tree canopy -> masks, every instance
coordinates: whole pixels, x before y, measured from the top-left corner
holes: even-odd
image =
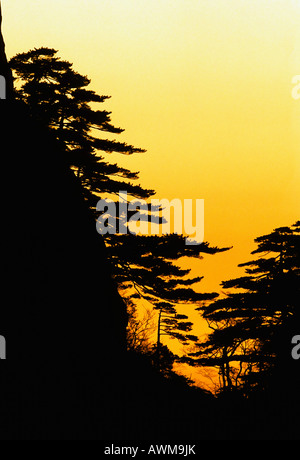
[[[262,388],[268,385],[282,346],[282,337],[291,324],[300,319],[300,222],[298,221],[294,226],[275,229],[272,233],[260,237],[255,240],[258,246],[252,254],[258,256],[255,260],[239,265],[246,270],[245,276],[221,283],[227,292],[226,296],[199,308],[199,310],[213,331],[203,343],[198,344],[198,351],[192,354],[188,363],[199,366],[218,367],[221,380],[221,387],[226,389],[239,388],[247,391],[256,388]]]
[[[154,190],[148,190],[135,183],[140,175],[109,161],[108,154],[115,152],[123,155],[144,154],[145,150],[126,143],[108,139],[107,135],[120,135],[124,130],[112,124],[111,113],[105,110],[98,110],[94,107],[108,100],[109,96],[96,94],[89,86],[91,82],[87,76],[81,75],[73,69],[73,64],[59,58],[57,50],[43,47],[18,54],[10,60],[10,65],[14,73],[16,98],[26,104],[33,118],[48,128],[63,147],[64,159],[73,171],[82,186],[82,191],[89,207],[94,213],[99,199],[109,197],[117,203],[115,196],[124,190],[130,198],[147,199],[154,195]],[[202,253],[213,254],[226,250],[212,247],[207,243],[196,246],[186,246],[184,236],[177,234],[158,236],[146,236],[127,234],[108,234],[104,236],[113,269],[113,275],[121,287],[134,287],[127,302],[142,298],[150,302],[159,315],[158,326],[158,337],[164,333],[183,342],[197,339],[190,333],[193,325],[185,315],[177,315],[176,303],[196,303],[201,300],[215,298],[216,294],[201,294],[196,292],[195,285],[201,281],[202,277],[189,278],[190,270],[183,270],[174,262],[185,256],[200,258]],[[49,168],[55,167],[55,160],[49,157]],[[145,219],[149,218],[150,212],[146,212]]]

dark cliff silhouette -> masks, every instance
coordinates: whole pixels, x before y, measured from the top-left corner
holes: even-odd
[[[299,381],[298,363],[290,363],[290,349],[287,345],[277,371],[280,375],[267,395],[261,394],[254,400],[243,400],[231,394],[218,400],[202,391],[187,387],[180,382],[167,381],[140,357],[126,354],[125,336],[127,319],[125,307],[112,280],[104,243],[96,231],[94,219],[84,201],[80,184],[64,162],[60,144],[42,127],[31,120],[26,107],[13,101],[11,73],[8,68],[4,50],[4,43],[0,32],[0,74],[7,78],[7,101],[0,100],[1,192],[1,257],[2,261],[0,327],[0,334],[7,339],[7,361],[1,361],[0,374],[0,439],[7,440],[71,439],[128,440],[193,440],[212,439],[297,438],[298,432],[296,417]],[[293,367],[292,393],[287,395],[288,384],[281,373],[282,365],[287,362]]]
[[[74,175],[63,162],[59,144],[42,128],[30,120],[26,108],[12,100],[10,73],[5,55],[3,38],[0,34],[0,73],[7,78],[7,100],[0,100],[1,140],[1,195],[2,215],[1,220],[2,298],[0,314],[0,332],[7,340],[7,362],[2,361],[0,402],[2,409],[0,437],[26,438],[83,436],[86,431],[92,437],[92,431],[83,427],[92,422],[94,398],[99,396],[99,406],[103,397],[107,398],[107,388],[115,382],[118,363],[122,362],[125,351],[126,309],[112,280],[103,241],[96,231],[94,220],[85,204],[80,187]],[[55,169],[48,164],[48,157],[53,157]],[[83,415],[91,410],[90,417]]]
[[[1,129],[1,165],[2,171],[1,190],[2,204],[1,251],[3,271],[1,282],[2,298],[0,313],[0,335],[5,336],[7,343],[7,360],[1,362],[0,379],[0,438],[5,440],[86,439],[111,440],[191,437],[194,428],[198,438],[198,428],[190,411],[196,397],[205,408],[212,398],[201,391],[191,390],[181,384],[170,384],[143,359],[126,353],[126,334],[127,316],[125,307],[112,280],[104,242],[96,231],[95,221],[84,200],[80,184],[64,162],[60,144],[41,126],[30,118],[27,107],[13,100],[12,86],[8,83],[8,99],[0,101]],[[10,81],[10,73],[4,51],[2,36],[1,71]],[[202,430],[201,438],[210,430],[208,422]],[[193,413],[197,417],[198,407]]]

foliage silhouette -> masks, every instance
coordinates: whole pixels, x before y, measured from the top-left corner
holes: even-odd
[[[1,183],[3,198],[1,252],[3,266],[2,283],[1,331],[9,340],[9,359],[1,371],[0,392],[1,415],[0,420],[0,440],[92,440],[135,441],[172,440],[197,441],[208,440],[299,439],[299,425],[297,409],[299,405],[299,370],[296,363],[295,383],[292,389],[284,371],[280,381],[286,390],[282,399],[278,386],[267,392],[245,399],[232,394],[217,399],[194,388],[188,388],[180,382],[166,379],[139,356],[120,355],[116,341],[121,342],[125,329],[121,316],[123,306],[111,281],[104,245],[101,238],[95,238],[94,223],[82,198],[82,191],[76,179],[61,160],[66,152],[49,131],[29,119],[28,107],[0,100],[2,164],[4,172]],[[78,226],[70,233],[69,218],[79,214]],[[288,319],[287,336],[292,329],[290,321],[299,325],[299,317],[297,313]],[[1,49],[0,68],[9,74]],[[277,370],[281,372],[282,358],[278,355]],[[23,199],[16,200],[11,188]],[[116,313],[115,321],[110,315]]]
[[[94,91],[88,89],[91,80],[74,71],[71,63],[58,58],[56,49],[40,48],[16,55],[11,59],[10,64],[16,78],[17,89],[15,93],[17,98],[27,104],[33,119],[37,119],[52,132],[63,147],[65,159],[82,184],[85,198],[91,209],[95,211],[96,203],[101,196],[112,197],[122,191],[126,191],[128,195],[141,199],[149,198],[154,194],[154,190],[147,190],[129,181],[138,179],[138,173],[130,171],[108,161],[107,154],[114,152],[126,155],[145,152],[145,150],[112,140],[99,138],[95,133],[121,134],[123,130],[112,125],[110,113],[104,110],[94,110],[90,105],[104,102],[110,97],[97,95]],[[176,234],[152,237],[132,235],[114,235],[106,234],[105,239],[110,259],[113,265],[113,275],[122,288],[132,286],[136,289],[136,294],[130,294],[129,304],[136,298],[143,298],[150,302],[159,313],[158,325],[157,356],[159,360],[160,339],[162,334],[166,334],[185,343],[196,338],[191,333],[192,325],[187,316],[180,317],[176,311],[176,303],[192,303],[212,298],[217,294],[197,294],[192,287],[201,281],[201,277],[187,279],[191,270],[183,270],[173,262],[184,256],[199,257],[200,253],[214,254],[228,249],[211,248],[208,243],[203,243],[200,249],[196,246],[186,246],[184,238]],[[146,212],[145,219],[149,217]]]
[[[147,355],[150,351],[152,347],[152,336],[156,329],[155,318],[154,312],[149,309],[146,309],[141,319],[141,316],[134,302],[129,299],[127,301],[128,322],[127,333],[127,350],[133,352],[138,353],[142,355]]]
[[[94,91],[87,89],[90,83],[89,79],[74,71],[72,64],[57,57],[57,51],[49,48],[39,48],[15,56],[9,63],[17,78],[18,88],[15,93],[17,99],[24,101],[29,107],[32,116],[54,131],[56,137],[64,146],[66,160],[84,186],[85,196],[90,206],[94,208],[100,193],[117,193],[121,190],[127,190],[129,194],[139,198],[146,198],[152,195],[154,191],[146,190],[129,182],[138,178],[138,173],[132,172],[115,164],[109,164],[96,152],[109,153],[116,152],[126,155],[145,152],[145,150],[112,140],[101,139],[93,133],[102,132],[112,134],[121,134],[124,130],[111,125],[110,113],[104,110],[92,110],[91,104],[104,102],[110,97],[97,95]]]
[[[260,237],[255,240],[259,247],[251,254],[260,256],[256,260],[239,265],[246,269],[246,276],[221,283],[229,294],[199,309],[213,331],[205,342],[198,345],[198,352],[192,354],[191,364],[203,366],[218,367],[221,380],[222,389],[240,389],[246,394],[254,390],[265,390],[269,387],[283,344],[283,337],[287,340],[284,346],[289,346],[293,337],[290,326],[299,320],[300,290],[300,221],[291,227],[278,228],[268,235]]]

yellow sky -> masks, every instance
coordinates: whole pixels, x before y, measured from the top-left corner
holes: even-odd
[[[300,101],[294,101],[291,96],[293,75],[300,74],[300,56],[297,35],[299,30],[300,0],[85,0],[42,0],[2,0],[5,39],[9,56],[41,45],[57,48],[63,58],[74,62],[76,69],[92,78],[92,86],[97,92],[114,96],[104,106],[113,112],[113,122],[127,130],[119,139],[147,149],[147,154],[120,160],[127,166],[141,171],[141,184],[157,190],[159,198],[205,198],[205,239],[216,245],[235,245],[230,254],[205,259],[200,268],[206,272],[205,289],[217,289],[219,281],[238,274],[235,265],[248,259],[254,238],[278,226],[291,224],[298,218],[300,185],[298,128],[300,121]]]
[[[249,260],[249,253],[254,247],[252,241],[256,237],[269,232],[275,227],[293,224],[299,217],[300,173],[299,149],[300,103],[291,97],[293,75],[300,74],[300,0],[35,0],[2,0],[5,38],[9,57],[33,47],[46,46],[58,49],[62,57],[74,63],[75,69],[91,78],[93,89],[100,93],[114,96],[102,107],[112,111],[114,124],[127,130],[118,139],[146,149],[148,153],[121,160],[123,164],[141,172],[141,185],[156,189],[159,198],[205,198],[205,239],[216,245],[235,246],[230,253],[212,257],[193,265],[193,271],[200,269],[206,277],[203,287],[207,290],[217,290],[219,282],[239,274],[236,264]]]

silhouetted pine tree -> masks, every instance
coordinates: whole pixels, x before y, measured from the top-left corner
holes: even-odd
[[[104,154],[115,152],[126,155],[145,152],[145,150],[112,140],[102,139],[96,136],[97,132],[120,134],[125,130],[113,126],[110,117],[111,113],[104,110],[92,110],[91,103],[104,103],[110,96],[99,96],[94,91],[87,89],[90,83],[89,79],[74,71],[72,64],[57,57],[57,51],[49,48],[39,48],[17,55],[10,60],[10,65],[16,77],[17,88],[15,92],[17,98],[25,102],[30,108],[31,115],[41,123],[48,126],[65,146],[65,153],[67,162],[74,171],[84,187],[86,197],[93,208],[99,199],[99,194],[110,193],[117,193],[121,190],[127,190],[128,194],[141,198],[147,198],[155,193],[151,190],[147,190],[129,181],[138,179],[138,173],[130,171],[117,165],[104,161]]]
[[[111,113],[104,110],[94,110],[90,104],[103,103],[110,97],[98,95],[88,88],[91,80],[74,71],[72,63],[59,59],[56,49],[40,48],[14,56],[9,63],[15,74],[16,98],[29,105],[31,116],[49,128],[64,147],[65,159],[80,181],[89,207],[95,212],[96,204],[101,197],[111,199],[121,191],[126,191],[129,197],[147,199],[154,194],[154,190],[147,190],[130,182],[138,179],[138,173],[130,171],[108,161],[107,154],[115,152],[125,155],[145,152],[145,150],[112,140],[100,138],[100,133],[121,134],[124,130],[111,125]],[[200,276],[187,280],[190,270],[182,270],[173,262],[184,256],[199,257],[200,253],[216,254],[221,249],[209,247],[206,242],[200,246],[186,246],[184,238],[177,234],[153,237],[117,234],[106,234],[105,240],[113,266],[115,279],[125,287],[134,286],[136,294],[130,298],[140,297],[148,300],[159,313],[158,330],[158,350],[162,334],[166,334],[183,342],[196,339],[189,333],[193,327],[186,316],[177,315],[176,303],[194,303],[204,299],[212,299],[217,294],[197,294],[192,287],[201,280]],[[143,214],[146,221],[153,209]],[[53,167],[53,160],[49,159],[49,168]],[[128,212],[128,220],[121,225],[126,225],[132,213]],[[161,222],[160,218],[156,216],[156,223]]]
[[[203,277],[189,278],[190,269],[183,269],[173,262],[184,256],[200,258],[201,252],[212,255],[225,250],[211,247],[206,243],[201,244],[201,249],[197,246],[185,246],[185,237],[175,234],[162,236],[149,236],[149,237],[129,235],[119,236],[121,235],[112,236],[113,243],[109,248],[114,266],[114,272],[118,281],[124,283],[129,288],[134,288],[136,292],[130,297],[150,302],[158,313],[157,322],[157,357],[159,361],[161,342],[163,336],[179,340],[182,344],[186,344],[190,341],[197,341],[197,337],[191,334],[193,326],[186,315],[178,315],[177,310],[178,304],[187,305],[197,305],[200,301],[217,298],[218,294],[214,293],[197,293],[193,286],[201,281]]]
[[[259,247],[251,254],[260,255],[256,260],[239,265],[245,268],[247,276],[221,283],[228,292],[225,298],[221,298],[210,304],[199,308],[203,316],[208,322],[213,331],[205,342],[198,345],[198,352],[192,354],[189,363],[194,365],[215,367],[219,369],[223,389],[231,389],[235,387],[243,388],[246,392],[254,388],[262,389],[268,386],[275,365],[282,348],[290,345],[291,335],[287,344],[282,341],[294,320],[299,317],[300,303],[300,221],[293,226],[275,229],[271,234],[260,237],[255,240]]]

